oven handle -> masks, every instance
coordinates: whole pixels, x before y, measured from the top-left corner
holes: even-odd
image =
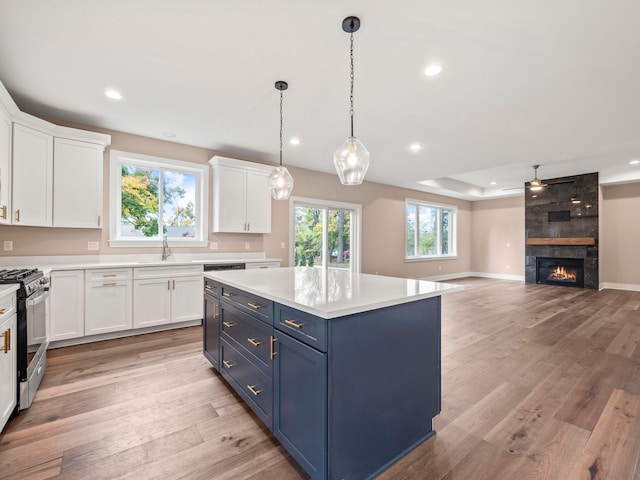
[[[29,307],[34,306],[46,300],[46,299],[49,295],[49,291],[44,291],[39,294],[33,297],[28,298],[26,304]]]

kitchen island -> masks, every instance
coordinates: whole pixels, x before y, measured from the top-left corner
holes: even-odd
[[[298,463],[315,479],[354,479],[371,478],[434,434],[431,419],[440,412],[440,295],[463,290],[459,285],[387,277],[305,267],[205,273],[205,309],[204,354],[272,432]]]

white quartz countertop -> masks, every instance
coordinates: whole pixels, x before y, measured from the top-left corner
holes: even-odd
[[[421,280],[399,278],[357,273],[334,269],[326,270],[310,267],[290,267],[288,268],[205,272],[205,277],[262,297],[275,302],[298,309],[325,319],[329,319],[456,292],[461,291],[465,288],[459,285]]]

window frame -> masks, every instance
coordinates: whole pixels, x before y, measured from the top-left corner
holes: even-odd
[[[162,247],[162,237],[153,237],[133,238],[121,236],[121,202],[122,198],[121,189],[122,181],[121,168],[123,164],[155,169],[181,172],[196,175],[196,204],[194,209],[196,213],[196,236],[192,238],[167,238],[171,247],[206,247],[208,243],[209,166],[205,164],[200,164],[153,156],[114,150],[110,150],[109,201],[109,247]]]
[[[295,207],[299,206],[304,207],[323,209],[323,231],[326,231],[327,223],[327,216],[325,210],[347,210],[352,212],[350,221],[351,235],[351,245],[356,247],[355,255],[350,255],[350,269],[344,271],[349,271],[353,273],[361,273],[361,252],[362,248],[361,237],[362,207],[360,204],[356,204],[303,197],[295,197],[291,196],[289,202],[289,211],[290,215],[289,228],[290,243],[289,256],[289,266],[295,265]],[[326,253],[327,247],[325,243],[327,237],[323,236],[323,240],[322,255],[323,263],[321,267],[315,267],[325,270],[329,269]]]
[[[404,218],[404,236],[405,240],[403,245],[405,262],[428,261],[434,260],[453,259],[457,259],[457,227],[458,209],[456,205],[444,204],[422,200],[407,198],[405,199]],[[410,204],[416,208],[416,223],[414,243],[414,254],[415,252],[415,247],[419,244],[418,240],[419,224],[419,207],[433,208],[438,210],[437,219],[438,231],[436,248],[438,253],[434,255],[417,255],[407,256],[408,234],[408,216],[407,211]],[[451,219],[449,227],[449,247],[450,253],[446,254],[442,254],[442,210],[450,211]]]

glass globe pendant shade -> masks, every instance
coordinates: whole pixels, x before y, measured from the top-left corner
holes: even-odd
[[[342,185],[360,185],[363,181],[369,166],[370,154],[362,142],[355,137],[349,137],[338,150],[334,153],[334,164]]]
[[[273,199],[278,200],[284,200],[288,199],[293,189],[294,181],[292,177],[285,166],[278,166],[270,173],[268,180],[270,189]]]

